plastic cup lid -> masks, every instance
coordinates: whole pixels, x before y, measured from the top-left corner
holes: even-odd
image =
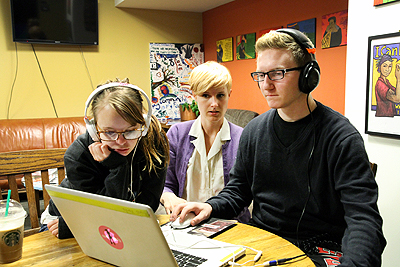
[[[0,220],[1,222],[5,222],[10,220],[21,219],[19,218],[24,218],[28,215],[20,203],[12,199],[11,199],[9,203],[8,215],[6,218],[5,216],[7,200],[1,200],[0,203]]]

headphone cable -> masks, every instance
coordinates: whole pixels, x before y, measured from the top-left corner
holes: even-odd
[[[140,195],[141,182],[142,178],[140,174],[139,177],[139,183],[138,190],[135,195],[134,191],[133,193],[133,160],[136,153],[137,148],[142,137],[140,136],[137,142],[136,143],[132,156],[131,160],[130,169],[130,188],[128,188],[128,192],[130,192],[133,197],[133,202],[136,202],[136,197]]]

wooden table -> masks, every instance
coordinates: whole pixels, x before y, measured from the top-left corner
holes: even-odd
[[[74,238],[60,240],[51,235],[49,231],[36,234],[24,238],[22,258],[14,263],[6,264],[3,266],[84,266],[112,266],[108,264],[86,256],[82,251]],[[304,253],[291,243],[280,237],[263,230],[243,224],[239,223],[237,225],[214,238],[217,240],[224,241],[229,243],[248,246],[258,250],[262,250],[263,254],[261,258],[257,263],[262,263],[266,261],[296,256]],[[301,257],[284,266],[292,266],[301,267],[306,266],[311,267],[315,266],[308,257]],[[247,249],[244,257],[236,262],[243,263],[254,258],[256,253]],[[165,215],[157,215],[161,225],[168,221],[169,216]]]

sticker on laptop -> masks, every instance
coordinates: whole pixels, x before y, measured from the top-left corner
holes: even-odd
[[[111,246],[117,249],[123,249],[124,245],[123,242],[117,233],[108,227],[104,226],[100,226],[99,228],[99,232],[102,238]]]

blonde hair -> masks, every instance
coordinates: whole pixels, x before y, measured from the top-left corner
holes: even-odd
[[[143,106],[143,100],[141,94],[138,90],[133,90],[130,88],[119,86],[107,88],[103,91],[92,101],[91,106],[92,113],[95,123],[97,123],[97,117],[98,113],[104,106],[109,105],[126,121],[132,125],[139,124],[144,125],[145,121],[143,115],[147,113]],[[147,135],[141,138],[137,148],[142,150],[146,159],[146,167],[149,172],[156,167],[154,160],[156,160],[161,167],[166,167],[169,161],[169,143],[166,134],[162,129],[161,125],[154,115],[152,115]],[[103,84],[107,84],[112,82],[129,83],[129,79],[119,80],[118,78],[114,81],[110,80]]]
[[[272,30],[259,38],[256,43],[255,48],[256,52],[259,53],[265,50],[270,49],[282,49],[290,51],[295,61],[300,67],[311,61],[311,55],[305,52],[302,48],[296,41],[293,37],[288,34],[281,32],[279,32]]]
[[[230,91],[232,86],[232,78],[230,73],[228,69],[224,66],[214,61],[208,61],[194,68],[191,73],[189,79],[190,88],[194,95],[199,95],[207,91],[208,89],[213,88],[226,87],[227,90]]]

